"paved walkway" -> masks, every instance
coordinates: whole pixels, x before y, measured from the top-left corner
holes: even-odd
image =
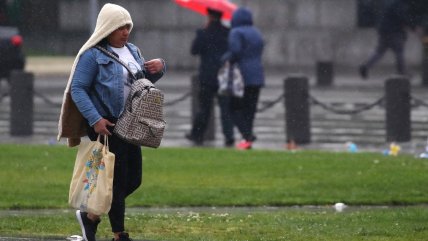
[[[271,100],[281,94],[283,90],[283,80],[294,73],[304,73],[308,76],[311,87],[311,93],[323,100],[337,102],[349,100],[367,103],[383,95],[383,87],[385,80],[388,76],[380,70],[372,74],[369,80],[363,81],[357,74],[355,69],[338,69],[335,74],[334,85],[327,87],[320,87],[316,85],[316,80],[314,76],[314,70],[304,69],[287,69],[283,71],[266,71],[266,88],[262,90],[261,102]],[[74,57],[28,57],[26,71],[34,73],[36,80],[35,87],[41,89],[48,89],[45,91],[60,92],[55,97],[55,102],[61,102],[62,96],[60,96],[67,81]],[[284,114],[283,108],[279,103],[274,111],[268,111],[257,117],[256,122],[264,124],[256,127],[256,132],[261,134],[259,140],[254,147],[258,149],[285,149],[284,143],[285,139],[283,122]],[[173,127],[169,128],[167,134],[162,142],[162,146],[174,146],[187,147],[191,144],[183,138],[183,132],[189,129],[189,104],[186,102],[168,109],[167,113],[180,117],[172,122]],[[157,84],[160,88],[168,90],[166,101],[174,99],[182,95],[189,87],[190,77],[194,72],[178,71],[169,68],[167,75]],[[29,143],[56,144],[55,136],[45,136],[35,135],[27,137],[18,137],[7,135],[0,135],[0,143]],[[335,142],[317,141],[303,147],[307,149],[346,150],[345,145],[346,140],[336,140]],[[420,94],[424,99],[428,98],[425,88],[420,88],[421,83],[419,75],[415,74],[411,82],[414,90]],[[412,151],[423,148],[425,142],[417,142],[403,143],[403,149]],[[378,151],[386,147],[385,142],[383,147],[369,144],[364,147],[364,143],[359,144],[360,150]],[[212,142],[207,142],[207,146],[223,146],[222,138],[218,138]],[[51,131],[56,129],[56,126],[47,126]],[[217,136],[221,136],[219,127],[217,129]],[[323,127],[316,130],[322,132]],[[280,121],[273,121],[280,118]],[[342,122],[347,122],[344,118]]]

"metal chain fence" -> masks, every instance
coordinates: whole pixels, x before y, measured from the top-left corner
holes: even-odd
[[[50,99],[41,93],[37,91],[34,91],[34,96],[41,99],[46,103],[49,105],[57,107],[61,107],[61,103],[58,103]],[[185,100],[189,97],[191,96],[191,92],[188,92],[186,93],[180,97],[174,100],[167,102],[164,103],[164,106],[172,106],[180,102]],[[0,102],[6,97],[10,95],[7,93],[3,93],[1,94],[0,95]]]
[[[338,114],[351,115],[360,113],[364,111],[369,110],[379,105],[383,105],[384,99],[384,97],[381,97],[372,103],[367,104],[361,107],[357,108],[353,110],[348,110],[338,109],[331,106],[327,104],[322,102],[314,97],[314,96],[309,95],[310,101],[310,103],[314,105],[318,105],[324,109],[333,113]]]
[[[319,106],[324,109],[331,112],[336,114],[351,115],[360,113],[371,109],[377,106],[383,106],[385,98],[383,96],[371,103],[365,104],[365,105],[352,110],[346,110],[335,107],[327,103],[322,102],[315,97],[311,95],[309,96],[310,104]],[[257,109],[257,112],[260,113],[264,112],[270,109],[283,100],[285,96],[282,94],[277,97],[271,101],[264,101],[261,103],[261,107]],[[190,91],[173,100],[165,102],[164,105],[166,107],[172,106],[187,99],[187,98],[191,97],[191,91]],[[34,95],[42,100],[49,105],[57,107],[61,107],[61,104],[53,101],[38,91],[34,91]],[[412,104],[412,108],[423,107],[428,107],[428,103],[416,97],[411,96]],[[2,102],[5,97],[9,96],[8,92],[0,94],[0,102]]]
[[[276,98],[272,101],[266,101],[262,102],[263,104],[264,105],[260,108],[256,110],[258,111],[256,112],[261,113],[271,108],[278,103],[283,100],[284,96],[284,94],[282,94]]]
[[[191,96],[191,91],[190,91],[186,93],[180,97],[174,100],[167,102],[164,103],[165,108],[167,106],[172,106],[180,102],[185,100],[189,97]]]
[[[0,95],[0,102],[2,102],[2,100],[6,97],[10,95],[7,93],[3,93],[1,94]]]
[[[411,98],[412,102],[412,107],[414,108],[422,106],[424,107],[428,107],[428,104],[422,100],[412,96]]]
[[[43,101],[49,105],[57,107],[61,107],[61,103],[57,103],[51,100],[44,95],[36,91],[34,91],[35,98],[36,97],[37,97],[43,100]]]
[[[336,108],[326,103],[324,103],[313,96],[309,96],[310,98],[310,103],[314,105],[317,105],[326,110],[336,114],[351,115],[361,113],[361,112],[369,110],[377,106],[382,106],[383,108],[385,99],[384,96],[381,97],[372,103],[366,104],[364,106],[351,110],[345,110]],[[412,102],[411,106],[412,108],[423,107],[428,107],[428,103],[418,98],[412,96],[410,97]]]

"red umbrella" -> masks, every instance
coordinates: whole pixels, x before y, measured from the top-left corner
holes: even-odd
[[[230,20],[234,11],[237,7],[236,5],[226,0],[174,0],[177,4],[185,8],[187,8],[203,15],[207,15],[207,8],[208,8],[222,12],[223,12],[222,18],[225,19]]]

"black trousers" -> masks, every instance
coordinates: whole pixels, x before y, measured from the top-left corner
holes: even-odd
[[[109,151],[115,154],[115,162],[113,186],[113,198],[111,208],[108,214],[112,230],[112,232],[121,232],[125,231],[124,219],[125,209],[125,201],[126,197],[133,193],[141,184],[142,180],[142,158],[141,147],[130,144],[124,141],[114,134],[109,137]],[[98,134],[96,134],[93,128],[88,128],[88,137],[93,141],[97,139]],[[113,132],[111,128],[109,132]]]
[[[200,90],[198,94],[199,98],[199,109],[194,118],[192,122],[191,136],[196,140],[200,142],[203,142],[203,137],[207,129],[209,120],[212,113],[211,112],[214,100],[217,96],[220,109],[222,130],[226,141],[234,140],[233,121],[231,114],[230,105],[230,97],[222,96],[217,95],[218,87],[211,86],[205,85],[201,85]]]
[[[257,106],[259,98],[261,86],[246,86],[244,90],[244,94],[243,98],[233,98],[231,102],[232,102],[232,117],[234,122],[242,136],[246,141],[254,141],[255,137],[253,133],[253,126],[255,117],[257,110]]]
[[[398,74],[406,74],[405,62],[404,57],[404,50],[406,39],[407,37],[405,33],[400,33],[382,34],[378,33],[378,41],[377,46],[374,53],[370,57],[365,64],[366,68],[370,69],[374,65],[380,60],[388,49],[392,50],[395,56],[396,62],[396,69]]]

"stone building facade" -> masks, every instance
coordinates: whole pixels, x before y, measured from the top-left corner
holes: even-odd
[[[238,5],[247,6],[253,11],[255,24],[263,33],[266,44],[264,59],[265,67],[274,69],[310,67],[319,61],[333,61],[336,66],[356,67],[370,54],[376,44],[376,33],[374,28],[364,28],[358,25],[358,6],[359,0],[234,0]],[[167,60],[170,68],[183,69],[193,69],[197,64],[198,59],[190,55],[190,45],[196,29],[205,24],[205,17],[178,6],[171,0],[114,0],[109,1],[123,6],[130,11],[134,22],[134,28],[131,40],[143,50],[143,55],[149,58],[161,56]],[[56,19],[52,19],[55,30],[44,36],[28,30],[29,48],[45,50],[57,54],[75,55],[78,49],[90,34],[90,27],[89,0],[57,0],[55,5]],[[419,67],[421,61],[423,48],[419,39],[413,34],[409,34],[406,49],[406,59],[409,66]],[[394,62],[392,54],[388,53],[379,65],[392,66]],[[98,0],[100,8],[107,1]]]

